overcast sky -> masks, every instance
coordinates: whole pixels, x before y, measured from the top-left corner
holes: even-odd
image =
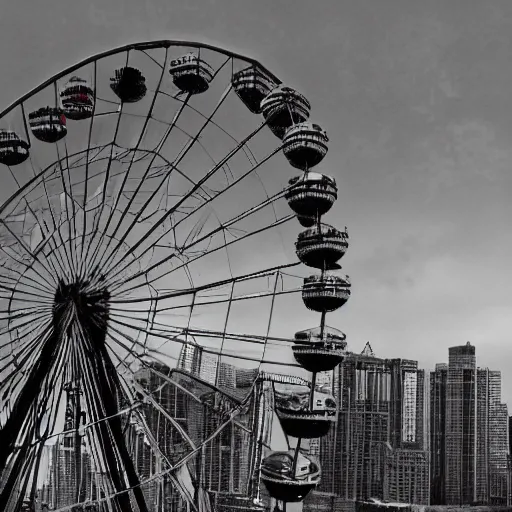
[[[377,356],[414,358],[426,369],[448,358],[448,347],[470,341],[476,345],[478,364],[504,372],[504,400],[512,400],[512,376],[506,374],[512,362],[512,299],[511,295],[512,207],[509,197],[512,191],[512,106],[508,100],[512,90],[512,2],[508,0],[401,0],[236,1],[160,0],[47,0],[40,2],[4,2],[0,17],[0,103],[5,106],[54,73],[90,55],[126,43],[146,40],[182,38],[213,43],[257,58],[284,81],[302,91],[312,102],[316,121],[328,130],[331,141],[327,172],[338,178],[340,197],[328,221],[349,228],[352,243],[343,263],[353,282],[353,298],[336,315],[352,350],[361,350],[369,339]]]

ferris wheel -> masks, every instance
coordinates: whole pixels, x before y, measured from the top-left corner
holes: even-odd
[[[347,302],[351,285],[338,263],[348,247],[348,233],[321,221],[337,198],[336,179],[315,170],[328,151],[328,135],[319,125],[309,122],[310,104],[302,94],[286,85],[258,62],[222,49],[193,42],[157,41],[126,46],[97,55],[66,69],[21,98],[0,114],[1,211],[0,215],[0,510],[17,511],[36,500],[43,479],[50,477],[52,492],[38,500],[48,510],[171,511],[168,496],[175,495],[191,510],[207,510],[213,470],[205,471],[210,443],[237,427],[249,438],[253,435],[241,419],[245,416],[260,430],[262,402],[275,411],[285,435],[298,441],[286,451],[273,452],[264,444],[245,468],[247,480],[263,484],[270,496],[282,503],[301,501],[320,482],[320,463],[301,447],[301,440],[325,436],[337,415],[334,398],[316,385],[316,373],[333,370],[346,356],[345,334],[326,325],[326,315]],[[272,383],[269,400],[257,384],[263,371],[310,377],[302,382]],[[314,328],[290,332],[290,327],[313,313],[321,315]],[[212,414],[216,421],[207,429],[197,418]],[[47,477],[49,452],[54,476]]]

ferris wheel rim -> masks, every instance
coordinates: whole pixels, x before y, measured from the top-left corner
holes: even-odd
[[[137,50],[141,51],[161,48],[166,49],[173,47],[188,47],[200,49],[204,49],[220,53],[232,59],[238,59],[252,65],[259,67],[273,79],[277,85],[282,84],[281,80],[256,59],[227,49],[222,47],[202,42],[176,39],[166,40],[149,41],[132,43],[107,50],[90,56],[58,72],[13,102],[0,113],[0,118],[3,118],[13,110],[21,105],[28,99],[58,80],[89,64],[104,58],[121,53]]]

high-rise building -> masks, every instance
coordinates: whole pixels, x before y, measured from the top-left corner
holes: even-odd
[[[189,372],[195,375],[199,374],[201,366],[202,352],[202,348],[194,342],[191,342],[187,340],[187,342],[183,344],[182,348],[181,348],[178,360],[178,369]]]
[[[449,347],[449,357],[447,379],[446,412],[445,443],[445,483],[446,503],[455,505],[470,504],[477,502],[477,485],[476,462],[478,457],[476,429],[477,422],[476,399],[477,381],[475,347],[468,342],[465,346]]]
[[[428,431],[426,417],[425,384],[424,371],[418,370],[416,361],[376,358],[368,343],[362,354],[349,354],[343,363],[332,373],[330,379],[324,376],[324,386],[333,393],[339,404],[338,421],[328,434],[317,443],[312,441],[311,447],[318,452],[322,465],[322,478],[318,491],[345,499],[385,498],[391,501],[404,500],[428,505],[429,493],[429,467],[426,435]],[[306,511],[316,498],[314,492],[305,502],[304,506]]]
[[[447,363],[440,363],[436,365],[435,370],[430,373],[430,503],[433,505],[445,504],[445,443],[446,421],[446,391],[448,367]]]
[[[512,455],[512,443],[510,443],[510,440],[512,440],[512,416],[509,416],[508,421],[509,440],[509,453],[511,457]]]
[[[460,505],[475,504],[506,505],[509,500],[508,456],[509,452],[507,410],[506,405],[501,403],[501,376],[500,372],[477,368],[475,347],[468,342],[466,345],[449,348],[449,365],[437,365],[435,371],[431,373],[430,385],[431,419],[431,501],[437,504]]]
[[[488,472],[489,484],[489,503],[492,505],[507,505],[509,500],[508,496],[509,492],[508,488],[509,484],[508,457],[509,449],[508,426],[508,409],[506,404],[501,403],[501,372],[485,370],[479,370],[479,372],[485,372],[488,376],[489,393],[488,432],[489,453],[488,458],[489,468]]]
[[[385,484],[385,493],[384,497],[389,501],[396,502],[418,504],[428,504],[429,500],[429,455],[426,450],[409,448],[397,448],[388,453],[385,475],[386,479]]]

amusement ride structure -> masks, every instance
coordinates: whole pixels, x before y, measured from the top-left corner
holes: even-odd
[[[209,508],[205,470],[206,446],[240,421],[261,371],[286,367],[289,374],[312,374],[306,385],[287,383],[273,385],[273,407],[285,435],[298,441],[286,451],[274,451],[264,445],[260,462],[249,472],[284,509],[289,502],[301,502],[321,479],[320,463],[304,449],[304,440],[326,436],[337,415],[335,398],[316,385],[318,372],[332,371],[346,356],[346,335],[326,324],[326,313],[338,310],[349,298],[351,285],[338,263],[348,247],[348,233],[321,221],[338,197],[335,178],[313,171],[328,153],[328,136],[320,126],[309,121],[310,102],[254,60],[206,44],[162,41],[129,45],[93,57],[55,75],[0,114],[0,158],[4,198],[0,214],[0,510],[14,512],[37,499],[46,448],[64,437],[75,484],[69,504],[45,504],[51,510],[166,511],[163,497],[153,499],[152,486],[169,482],[189,499],[188,511]],[[208,413],[210,407],[220,419],[213,430],[207,432],[191,425],[192,405],[178,419],[156,398],[169,383]],[[209,381],[217,393],[228,387],[223,372],[238,365],[252,378],[244,396],[223,403],[198,392],[199,381]],[[296,307],[289,311],[294,296],[309,310],[320,314],[319,327],[278,336],[275,325],[281,314],[296,319]],[[88,453],[88,469],[103,478],[83,486],[83,453]],[[144,370],[161,381],[159,389],[149,390],[137,376]],[[286,185],[279,170],[287,162],[296,172]],[[288,236],[295,238],[295,255],[289,251]],[[187,380],[195,367],[197,383]],[[164,368],[180,369],[179,377]],[[232,389],[243,387],[239,376]],[[296,219],[304,229],[296,235]],[[132,442],[140,433],[143,443]],[[165,437],[158,431],[165,424]]]

